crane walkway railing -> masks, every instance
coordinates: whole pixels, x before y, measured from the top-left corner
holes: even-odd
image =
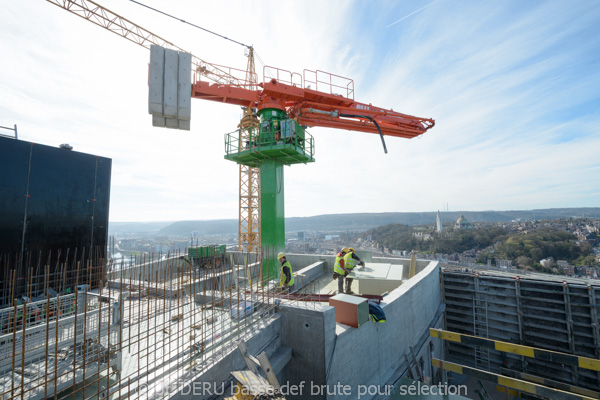
[[[250,129],[240,129],[225,135],[225,146],[226,158],[236,161],[242,164],[253,166],[259,161],[265,159],[279,159],[285,164],[305,163],[314,161],[314,142],[312,136],[293,120],[281,120],[277,126],[270,126],[268,130],[266,126]]]

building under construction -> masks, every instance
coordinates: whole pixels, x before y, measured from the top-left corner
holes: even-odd
[[[282,398],[397,398],[394,393],[406,380],[457,388],[469,375],[482,382],[478,393],[507,396],[560,399],[598,398],[598,352],[597,301],[598,285],[582,280],[559,281],[548,276],[441,269],[437,262],[373,257],[367,252],[359,252],[366,267],[356,272],[352,290],[359,294],[335,303],[337,282],[332,280],[334,256],[289,254],[296,281],[294,293],[279,293],[277,280],[263,277],[260,266],[261,254],[228,252],[207,257],[203,263],[189,261],[188,253],[103,263],[103,279],[97,289],[90,288],[81,266],[76,271],[78,279],[75,292],[53,293],[47,284],[41,300],[16,302],[0,311],[0,399],[177,398],[226,398],[240,390],[231,372],[247,370],[239,345],[243,342],[249,355],[266,357],[280,387],[274,392]],[[361,303],[379,303],[386,316],[385,324],[361,317]],[[473,389],[466,389],[461,395],[478,398]]]
[[[48,1],[150,50],[148,109],[154,126],[190,130],[191,98],[244,107],[244,116],[237,130],[225,136],[225,158],[240,164],[240,252],[227,252],[221,247],[191,249],[181,254],[158,254],[118,260],[105,258],[111,160],[91,156],[95,162],[80,170],[64,160],[80,156],[64,147],[58,160],[41,165],[65,165],[51,186],[38,166],[38,147],[15,141],[21,161],[8,162],[16,177],[0,219],[10,244],[1,260],[0,333],[0,399],[193,399],[247,398],[391,399],[406,398],[406,387],[448,398],[496,398],[599,399],[598,287],[590,281],[564,281],[536,275],[444,270],[436,261],[374,257],[368,252],[358,252],[365,265],[352,272],[354,281],[348,294],[336,294],[337,281],[331,280],[336,256],[288,254],[296,283],[291,293],[280,291],[278,253],[285,251],[284,166],[314,162],[314,143],[307,127],[324,127],[378,134],[387,153],[384,137],[417,138],[433,127],[436,121],[354,100],[354,80],[318,70],[305,69],[301,73],[265,66],[261,84],[254,68],[253,47],[244,45],[249,53],[246,71],[208,63],[92,1]],[[65,200],[77,214],[61,217]],[[34,247],[34,238],[41,238],[45,247]]]
[[[443,269],[435,262],[395,258],[380,258],[358,251],[366,266],[353,270],[352,295],[336,294],[337,282],[332,277],[335,255],[288,254],[296,281],[292,293],[280,293],[277,273],[265,269],[265,260],[276,260],[275,254],[263,252],[228,252],[223,245],[192,247],[181,253],[149,255],[119,260],[105,258],[110,178],[110,159],[1,137],[6,171],[1,234],[3,240],[0,321],[0,399],[227,398],[247,388],[254,399],[268,394],[275,398],[402,398],[402,387],[446,385],[448,394],[493,397],[503,390],[505,396],[560,399],[599,398],[598,286],[589,280],[558,280],[552,276],[504,272]],[[370,317],[369,305],[378,304],[385,315],[385,324]],[[259,360],[262,374],[250,361]]]

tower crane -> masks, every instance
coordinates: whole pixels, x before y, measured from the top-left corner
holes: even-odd
[[[423,134],[434,126],[434,119],[417,117],[354,100],[354,83],[351,79],[318,70],[305,70],[299,73],[268,66],[263,67],[263,81],[259,83],[254,67],[254,49],[248,46],[248,63],[246,71],[209,63],[191,54],[191,98],[242,106],[244,114],[237,130],[225,135],[225,158],[240,164],[240,209],[239,238],[240,250],[257,251],[261,249],[272,255],[262,260],[263,277],[267,278],[274,275],[274,255],[285,249],[283,165],[314,162],[314,139],[306,129],[310,127],[325,127],[378,134],[386,152],[384,135],[410,139]],[[90,0],[46,0],[56,5],[148,49],[154,46],[185,53],[183,49]]]

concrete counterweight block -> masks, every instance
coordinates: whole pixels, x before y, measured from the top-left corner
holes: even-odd
[[[149,112],[152,116],[152,125],[156,127],[165,127],[173,129],[190,130],[191,106],[191,54],[152,45],[151,50],[149,76]]]
[[[155,45],[151,45],[150,54],[149,77],[149,113],[156,116],[161,117],[163,116],[163,90],[164,68],[164,58],[165,50],[163,47]],[[161,126],[158,120],[159,125],[154,125],[155,121],[153,117],[153,126],[160,126],[164,127],[164,117]]]
[[[157,127],[166,127],[166,118],[160,115],[152,115],[152,126]]]
[[[164,116],[168,118],[173,118],[177,119],[177,101],[178,97],[177,93],[178,83],[178,79],[177,75],[179,70],[178,66],[179,58],[177,50],[165,49],[164,85],[163,112]],[[166,126],[169,126],[168,121]]]
[[[181,120],[185,120],[189,121],[191,117],[191,54],[187,53],[179,52],[178,75],[178,97],[177,102],[178,112],[177,117]]]

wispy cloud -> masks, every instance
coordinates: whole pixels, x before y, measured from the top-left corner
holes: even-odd
[[[436,0],[426,5],[403,17],[389,25],[385,28],[388,28],[402,21],[419,12],[439,1],[440,0]]]

